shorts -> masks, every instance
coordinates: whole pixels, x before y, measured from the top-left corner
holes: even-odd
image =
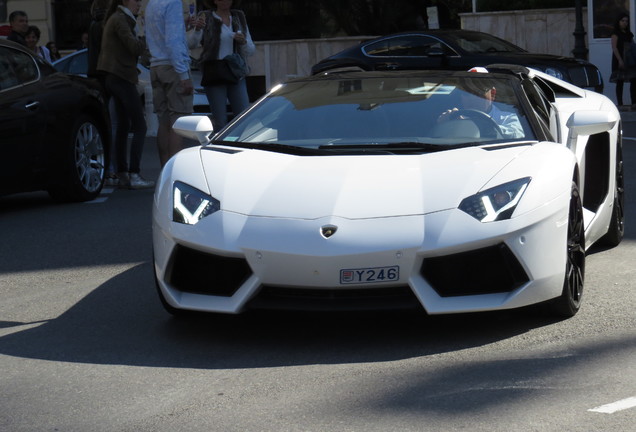
[[[177,118],[186,115],[191,115],[193,111],[193,95],[187,95],[179,92],[181,79],[174,69],[171,65],[160,65],[151,67],[150,71],[152,90],[153,88],[153,99],[154,111],[157,115],[160,123],[173,125]]]

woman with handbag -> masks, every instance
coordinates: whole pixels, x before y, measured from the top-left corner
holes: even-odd
[[[614,29],[611,35],[612,57],[612,73],[609,81],[616,83],[616,94],[617,104],[619,107],[623,105],[623,94],[624,82],[629,80],[630,84],[630,97],[632,105],[632,109],[636,108],[636,72],[633,65],[628,65],[626,53],[634,42],[634,34],[630,31],[629,24],[629,15],[625,13],[621,13],[618,17],[614,24]]]
[[[212,11],[206,11],[206,26],[202,33],[202,41],[203,49],[200,60],[200,67],[202,71],[202,85],[205,89],[212,114],[215,131],[221,129],[227,122],[227,101],[229,101],[233,113],[237,114],[247,108],[249,103],[245,77],[249,70],[245,59],[254,53],[255,46],[251,38],[244,13],[240,10],[232,9],[232,0],[212,0],[215,7]]]

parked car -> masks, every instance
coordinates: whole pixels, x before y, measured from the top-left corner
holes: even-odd
[[[88,69],[88,54],[87,49],[82,49],[65,56],[58,60],[53,62],[53,66],[58,70],[66,73],[86,76]],[[192,79],[195,86],[195,90],[193,102],[194,113],[208,115],[210,111],[209,103],[204,90],[200,85],[200,72],[192,71]],[[148,95],[152,99],[152,91],[149,68],[138,62],[137,67],[139,74],[138,91],[145,105],[145,99]]]
[[[364,70],[376,70],[429,69],[466,70],[472,67],[500,63],[523,65],[539,70],[580,87],[603,93],[603,81],[599,69],[594,65],[586,61],[573,58],[546,54],[531,53],[511,43],[487,33],[464,30],[429,30],[393,34],[366,41],[324,59],[312,67],[312,75],[340,68],[354,67]]]
[[[298,79],[278,87],[214,136],[208,117],[182,117],[173,128],[180,134],[200,141],[201,146],[181,151],[165,165],[156,189],[153,210],[154,267],[160,300],[169,312],[178,315],[194,311],[236,313],[255,308],[354,309],[412,306],[437,314],[511,309],[546,302],[551,312],[562,317],[575,315],[582,299],[586,249],[598,241],[614,246],[623,239],[624,202],[620,115],[614,104],[606,96],[579,88],[541,72],[518,66],[498,65],[483,73],[448,71],[337,72]],[[494,104],[480,110],[466,101],[484,103],[497,90]]]
[[[21,45],[5,40],[0,41],[0,195],[46,189],[54,199],[62,201],[86,201],[95,198],[100,192],[103,184],[106,159],[103,143],[109,139],[109,121],[100,87],[94,81],[61,73]]]

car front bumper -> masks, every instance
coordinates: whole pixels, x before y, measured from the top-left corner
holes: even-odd
[[[288,301],[295,295],[311,308],[312,299],[340,310],[339,297],[346,297],[346,304],[355,310],[357,293],[361,297],[407,291],[430,314],[470,312],[516,308],[545,301],[560,295],[563,287],[566,251],[567,199],[558,199],[536,210],[509,220],[482,224],[458,209],[423,215],[355,220],[334,217],[306,220],[246,216],[221,210],[190,226],[170,221],[171,210],[156,205],[153,214],[154,265],[158,286],[167,303],[178,309],[210,312],[237,313],[263,304],[262,297],[267,295],[269,307],[276,307],[275,295],[287,305],[304,303]],[[343,271],[377,269],[399,269],[399,278],[343,283]],[[328,239],[320,233],[325,226],[337,227],[337,231]]]

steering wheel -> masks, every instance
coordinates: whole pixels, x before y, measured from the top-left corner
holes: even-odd
[[[503,138],[503,134],[498,124],[487,114],[481,111],[473,109],[459,109],[451,114],[451,119],[466,118],[472,120],[479,130],[481,137],[497,139]]]

